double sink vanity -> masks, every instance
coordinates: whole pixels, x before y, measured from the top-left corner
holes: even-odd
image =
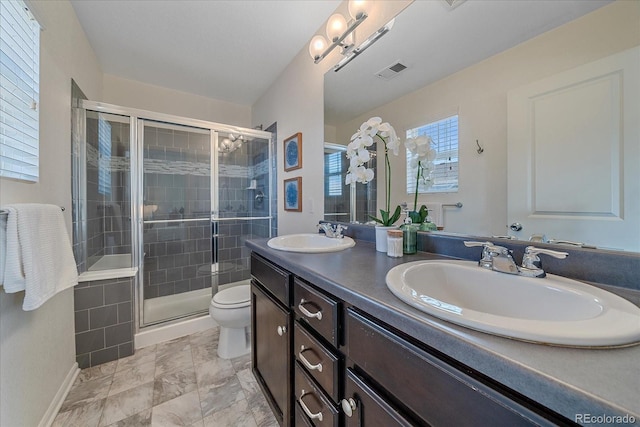
[[[632,345],[640,340],[640,312],[637,306],[618,296],[594,286],[550,274],[543,278],[528,278],[482,269],[477,262],[455,260],[428,251],[393,259],[375,250],[375,245],[367,240],[335,239],[309,234],[246,242],[252,252],[252,367],[277,419],[283,426],[506,425],[640,425],[640,346]],[[463,238],[452,242],[463,246]]]

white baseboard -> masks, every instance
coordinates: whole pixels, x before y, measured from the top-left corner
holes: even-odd
[[[151,327],[136,334],[134,338],[135,345],[135,349],[141,348],[156,344],[209,329],[218,326],[208,314],[197,318],[190,319],[177,323],[155,327]]]
[[[48,427],[52,425],[61,407],[77,377],[80,372],[80,370],[77,363],[74,363],[57,392],[39,424],[39,427]]]

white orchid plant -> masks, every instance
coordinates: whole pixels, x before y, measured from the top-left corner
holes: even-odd
[[[416,179],[414,199],[414,210],[408,214],[414,223],[423,223],[428,214],[428,208],[424,205],[418,210],[417,205],[417,201],[420,183],[422,182],[424,188],[428,188],[433,184],[432,177],[432,173],[434,166],[434,161],[437,154],[436,150],[432,148],[433,141],[431,137],[427,135],[423,135],[413,138],[408,138],[405,142],[405,146],[411,154],[409,167],[416,170]]]
[[[359,130],[351,137],[351,143],[348,145],[346,157],[350,160],[350,165],[345,180],[346,185],[359,182],[366,184],[374,179],[374,171],[364,165],[371,160],[371,154],[368,148],[372,146],[376,137],[384,144],[386,182],[385,191],[385,210],[380,209],[381,218],[370,216],[371,219],[384,226],[391,226],[399,219],[401,212],[400,206],[397,206],[393,214],[391,214],[390,203],[391,179],[391,165],[389,159],[389,153],[390,149],[397,157],[400,146],[400,141],[393,127],[387,122],[383,123],[381,117],[372,117],[361,125]]]

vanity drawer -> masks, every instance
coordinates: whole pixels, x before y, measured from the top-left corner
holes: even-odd
[[[394,406],[405,407],[431,426],[467,426],[490,425],[529,426],[535,425],[550,426],[555,424],[515,401],[511,400],[490,387],[419,348],[349,308],[346,315],[346,343],[348,356],[359,369],[363,371],[374,380],[377,387],[381,387],[386,391],[385,395],[392,396],[395,400]]]
[[[338,346],[338,318],[339,302],[336,301],[297,278],[294,281],[294,310],[300,320],[305,322],[330,343],[337,348]]]
[[[296,321],[294,324],[294,353],[297,360],[306,368],[306,372],[313,377],[316,381],[333,400],[337,403],[339,400],[338,377],[339,373],[339,358],[310,334]]]
[[[361,426],[374,427],[411,427],[416,425],[404,417],[390,405],[371,387],[351,369],[348,369],[346,382],[345,399],[342,403],[343,411],[346,415],[346,427],[357,427]],[[345,406],[349,410],[345,412]]]
[[[251,275],[264,287],[268,290],[281,302],[287,307],[290,307],[291,285],[291,274],[282,269],[256,254],[252,252],[251,257]]]
[[[301,406],[296,401],[295,406],[295,413],[294,426],[297,427],[313,427],[313,424],[311,422],[304,413],[304,412]]]
[[[336,407],[326,398],[321,390],[317,388],[312,379],[307,376],[300,364],[296,361],[295,374],[295,396],[296,406],[300,406],[305,418],[313,425],[319,427],[337,427],[339,424],[339,413]]]

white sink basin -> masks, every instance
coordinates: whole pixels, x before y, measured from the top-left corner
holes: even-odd
[[[428,314],[466,327],[496,335],[522,340],[555,345],[583,347],[597,347],[625,345],[640,342],[640,308],[618,296],[590,285],[558,276],[548,274],[546,278],[530,278],[496,272],[479,267],[474,261],[417,261],[396,266],[387,273],[386,282],[391,292],[401,300]]]
[[[355,246],[355,241],[349,237],[337,238],[329,238],[322,234],[315,234],[310,233],[306,234],[295,234],[279,236],[271,239],[267,242],[268,246],[274,249],[292,252],[313,253],[334,252],[343,250]]]

